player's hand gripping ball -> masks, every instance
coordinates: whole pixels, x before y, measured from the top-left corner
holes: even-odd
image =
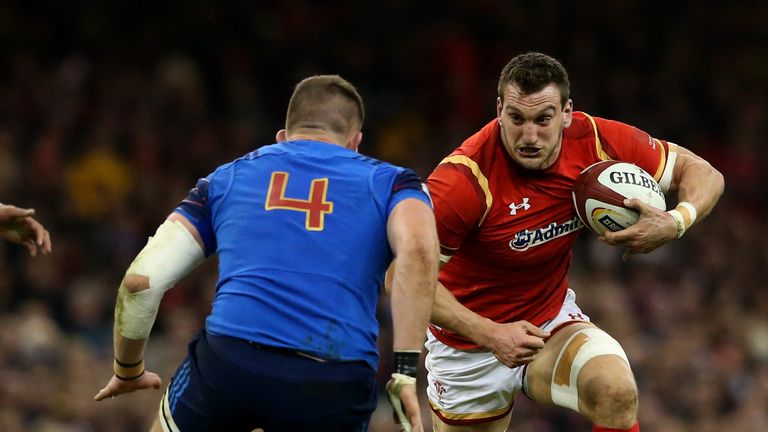
[[[572,194],[576,211],[580,219],[587,227],[598,235],[602,235],[607,231],[619,231],[628,227],[637,222],[639,215],[637,211],[625,207],[623,203],[625,199],[635,198],[662,211],[666,209],[665,197],[658,184],[651,175],[641,168],[631,163],[615,161],[600,161],[584,169],[577,178]]]

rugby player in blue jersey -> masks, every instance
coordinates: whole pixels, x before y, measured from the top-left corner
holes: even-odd
[[[161,378],[145,369],[143,352],[163,294],[209,255],[218,254],[219,276],[211,312],[201,333],[190,343],[188,354],[178,369],[162,399],[153,431],[250,431],[259,427],[267,431],[365,431],[378,401],[375,376],[378,365],[376,308],[385,271],[396,256],[391,297],[393,320],[395,369],[386,389],[404,430],[423,431],[415,386],[418,361],[432,307],[439,252],[432,206],[419,177],[414,172],[358,154],[364,115],[363,101],[354,87],[338,76],[308,77],[297,85],[288,105],[285,128],[277,133],[277,144],[267,145],[219,168],[199,182],[159,228],[127,270],[119,288],[115,312],[114,375],[94,399],[100,400],[140,389],[160,387]]]

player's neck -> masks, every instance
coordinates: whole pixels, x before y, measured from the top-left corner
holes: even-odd
[[[295,133],[286,137],[290,141],[303,140],[318,141],[336,145],[343,147],[345,146],[339,142],[337,137],[333,134],[317,133]]]

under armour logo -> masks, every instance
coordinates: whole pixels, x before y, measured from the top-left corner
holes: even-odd
[[[518,209],[528,210],[531,206],[528,202],[529,202],[529,198],[525,197],[520,205],[513,202],[509,205],[510,211],[510,215],[516,215]]]

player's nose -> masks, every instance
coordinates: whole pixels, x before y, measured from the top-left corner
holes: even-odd
[[[523,125],[523,129],[522,142],[528,145],[533,144],[537,141],[538,133],[538,129],[536,125],[532,123],[526,123]]]

